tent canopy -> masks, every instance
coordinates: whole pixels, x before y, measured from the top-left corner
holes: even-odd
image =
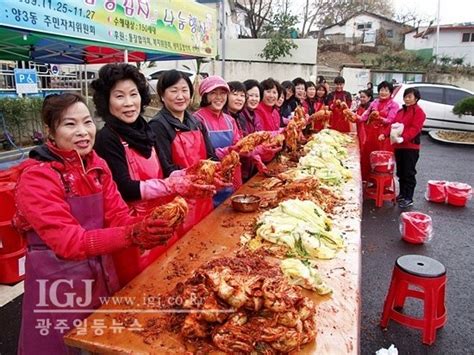
[[[128,49],[128,62],[147,61],[173,60],[197,58],[199,56],[193,56],[176,53],[170,53],[158,51],[143,51],[135,50],[131,47],[116,46],[112,47],[106,47],[97,42],[78,39],[68,39],[57,36],[0,27],[0,60],[27,61],[32,61],[40,63],[61,64],[95,64],[117,62],[124,62],[124,50]]]

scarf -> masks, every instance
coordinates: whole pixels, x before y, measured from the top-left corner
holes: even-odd
[[[130,124],[124,122],[112,115],[107,115],[104,119],[107,126],[119,135],[121,139],[128,143],[131,148],[136,150],[143,156],[148,159],[151,155],[152,149],[156,143],[156,137],[148,124],[142,116],[139,116],[136,121]]]

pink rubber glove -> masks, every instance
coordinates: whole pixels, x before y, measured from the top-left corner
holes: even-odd
[[[215,153],[218,159],[220,160],[227,155],[232,152],[233,148],[232,146],[227,146],[229,147],[217,148],[215,149]]]
[[[196,199],[197,198],[203,198],[210,197],[216,193],[216,188],[212,185],[207,185],[201,184],[194,182],[196,180],[196,176],[192,175],[186,175],[184,176],[171,176],[166,180],[169,187],[171,191],[183,197]]]
[[[275,155],[280,151],[281,151],[282,147],[272,147],[264,145],[258,145],[254,150],[251,155],[252,157],[255,156],[259,156],[263,162],[267,163],[274,159]]]
[[[260,173],[267,174],[269,170],[268,169],[265,164],[264,164],[260,155],[255,155],[251,156],[252,160]]]
[[[206,185],[195,183],[196,177],[193,175],[184,175],[186,174],[185,170],[178,170],[171,173],[171,175],[166,179],[151,179],[144,181],[140,181],[140,191],[142,200],[147,200],[174,195],[177,194],[186,198],[200,198],[209,197],[216,193],[216,188],[212,185]]]

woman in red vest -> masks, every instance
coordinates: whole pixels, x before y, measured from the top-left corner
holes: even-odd
[[[187,110],[193,95],[193,86],[188,76],[178,70],[170,70],[161,74],[157,84],[157,92],[163,105],[162,110],[148,123],[157,137],[158,155],[165,176],[170,176],[173,172],[191,167],[201,160],[207,159],[218,160],[203,124],[193,117]],[[184,234],[213,210],[212,198],[191,198],[187,197],[189,211],[182,228],[179,232]]]
[[[156,136],[142,115],[144,108],[150,101],[146,79],[135,66],[127,64],[108,64],[100,69],[98,78],[92,82],[94,104],[99,115],[105,122],[104,128],[98,132],[96,143],[94,149],[108,164],[112,172],[113,177],[123,198],[130,205],[135,215],[142,215],[155,206],[171,201],[177,194],[186,197],[208,197],[215,192],[215,188],[211,186],[194,184],[190,178],[179,172],[170,174],[168,178],[164,179],[164,174],[158,158]],[[127,283],[165,251],[179,238],[177,233],[167,245],[155,248],[149,252],[143,253],[137,248],[131,248],[113,256],[122,286]]]

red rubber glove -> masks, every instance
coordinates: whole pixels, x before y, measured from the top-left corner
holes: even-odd
[[[173,228],[167,226],[168,222],[163,220],[152,217],[154,212],[152,210],[142,221],[128,227],[126,234],[126,238],[133,244],[143,249],[150,249],[156,246],[165,244],[172,236],[174,232]]]

